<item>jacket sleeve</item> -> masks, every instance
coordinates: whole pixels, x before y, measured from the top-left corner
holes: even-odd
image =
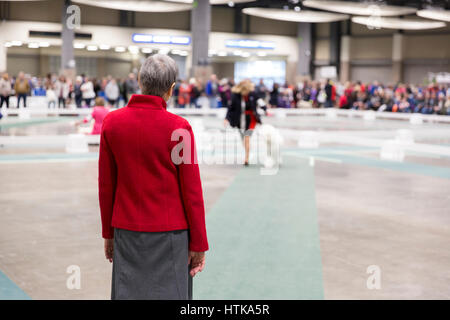
[[[190,237],[189,244],[189,250],[199,252],[203,252],[209,250],[206,231],[205,212],[202,189],[194,137],[191,126],[187,123],[184,128],[188,134],[182,138],[190,139],[190,143],[184,145],[183,152],[183,161],[177,166],[179,183],[182,195],[182,199],[185,212],[188,221]],[[187,151],[190,157],[184,157],[184,152]],[[190,147],[190,151],[186,149]]]
[[[111,149],[108,143],[105,131],[106,118],[102,128],[100,145],[99,158],[99,174],[98,178],[99,194],[99,201],[101,214],[102,230],[102,237],[106,239],[112,239],[114,236],[114,230],[111,225],[117,178],[117,166]]]

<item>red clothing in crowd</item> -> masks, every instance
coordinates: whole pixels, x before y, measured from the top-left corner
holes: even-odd
[[[101,106],[95,106],[93,110],[91,116],[94,120],[94,125],[91,134],[93,135],[97,135],[101,134],[102,124],[104,119],[109,112],[109,109],[105,107]],[[85,123],[89,121],[87,117],[84,120]]]
[[[366,90],[366,86],[363,84],[360,85],[361,92],[365,92]]]
[[[181,105],[185,105],[190,103],[190,95],[191,89],[192,89],[190,85],[186,84],[182,83],[179,88],[179,92],[178,103]]]
[[[159,232],[188,229],[190,233],[189,250],[201,252],[208,250],[208,246],[205,223],[205,213],[199,169],[196,160],[195,142],[191,127],[185,119],[166,111],[166,103],[161,97],[145,95],[132,95],[127,107],[109,113],[104,120],[101,136],[99,166],[99,195],[102,223],[102,234],[104,238],[113,238],[113,227],[142,232]],[[189,160],[176,165],[172,160],[171,153],[182,140],[185,144],[182,153]],[[173,132],[178,129],[188,134],[186,141],[182,138],[172,142]],[[188,148],[190,142],[192,150]]]
[[[342,95],[340,98],[339,103],[339,108],[343,108],[343,107],[347,106],[348,102],[348,99],[346,95]]]

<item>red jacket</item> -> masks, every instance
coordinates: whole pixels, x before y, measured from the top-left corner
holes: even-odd
[[[159,232],[186,229],[190,232],[189,249],[193,251],[204,251],[208,250],[205,222],[205,213],[200,176],[197,162],[194,137],[190,125],[185,119],[166,111],[166,103],[161,97],[145,95],[132,95],[127,107],[109,113],[103,121],[100,146],[99,167],[99,198],[102,222],[102,236],[108,239],[113,238],[113,227],[142,232]],[[183,138],[173,139],[172,135],[175,129],[184,129],[190,139],[179,154],[189,160],[176,165],[171,157],[175,146],[180,146]],[[188,150],[189,142],[193,151]]]

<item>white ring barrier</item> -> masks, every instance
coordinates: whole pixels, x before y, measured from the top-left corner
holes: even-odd
[[[390,140],[383,142],[380,152],[380,157],[382,160],[386,160],[398,162],[403,162],[405,155],[405,153],[402,144],[395,140]]]
[[[450,116],[440,115],[429,115],[412,113],[375,112],[371,110],[347,110],[332,108],[311,109],[291,108],[280,109],[269,109],[269,113],[273,113],[278,118],[283,118],[293,116],[326,116],[332,119],[337,117],[356,118],[362,118],[369,121],[373,121],[374,119],[401,120],[409,121],[412,124],[421,124],[424,122],[429,122],[450,123]],[[46,105],[42,107],[27,107],[26,110],[33,116],[85,116],[91,113],[93,109],[83,108],[77,108],[70,106],[66,109],[49,109]],[[212,116],[220,118],[224,118],[226,113],[225,108],[217,108],[213,109],[207,108],[201,108],[197,109],[191,108],[168,108],[167,111],[183,116],[189,116],[193,115],[204,116]],[[18,116],[20,109],[11,108],[3,112],[10,116]]]

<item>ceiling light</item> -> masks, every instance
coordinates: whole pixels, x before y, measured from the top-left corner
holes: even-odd
[[[111,9],[119,10],[123,10],[143,12],[166,12],[187,11],[192,9],[192,1],[189,3],[174,3],[177,1],[153,1],[131,0],[117,0],[113,1],[109,0],[73,0],[74,3]]]
[[[85,48],[85,44],[81,43],[75,43],[73,44],[74,48],[79,49],[83,49]]]
[[[441,10],[431,9],[428,9],[424,10],[418,10],[417,15],[423,18],[431,19],[436,20],[450,22],[450,10]]]
[[[295,11],[279,9],[263,8],[246,8],[241,11],[248,15],[250,15],[270,19],[278,20],[295,22],[318,23],[332,22],[346,20],[350,17],[347,15],[339,14],[323,12],[306,10],[302,10],[297,12]]]
[[[177,44],[188,45],[190,43],[191,39],[189,36],[171,36],[170,41],[173,44]]]
[[[153,42],[157,43],[168,44],[171,42],[171,37],[167,35],[154,35],[153,38]]]
[[[28,48],[39,48],[39,44],[35,42],[30,43],[28,44]]]
[[[265,52],[258,52],[257,55],[261,57],[263,57],[267,56],[267,53]]]
[[[140,50],[144,53],[148,54],[152,53],[153,50],[150,48],[143,48]]]
[[[14,46],[21,46],[22,45],[22,41],[14,40],[15,41],[11,41],[11,45]]]
[[[217,55],[223,57],[223,56],[227,56],[227,52],[224,51],[220,51],[220,53],[219,51]]]
[[[3,45],[6,47],[10,47],[13,45],[9,42],[7,42]]]
[[[38,43],[39,47],[49,47],[50,45],[50,43],[45,41],[41,42]]]
[[[159,49],[158,53],[161,54],[163,54],[167,55],[170,51],[170,49],[168,48],[162,48],[160,49]]]
[[[108,50],[112,47],[109,45],[101,44],[99,47],[100,50]]]
[[[115,50],[115,52],[120,52],[121,53],[126,51],[126,48],[121,46],[117,47],[113,50]]]
[[[139,48],[136,46],[129,46],[128,49],[129,52],[133,54],[135,54],[139,53]]]
[[[99,48],[95,45],[89,45],[85,48],[89,51],[97,51],[98,49]]]
[[[241,55],[241,56],[247,58],[245,57],[249,57],[252,55],[248,52],[243,52]]]
[[[233,3],[233,5],[237,3],[241,3],[254,2],[258,0],[231,0],[233,1],[227,0],[210,0],[210,3],[213,5],[221,5],[226,4],[230,5],[230,3]],[[175,2],[189,4],[191,4],[195,1],[193,0],[165,0],[163,1],[171,2]]]
[[[447,25],[443,22],[420,20],[393,18],[378,17],[375,19],[370,17],[353,17],[352,22],[364,25],[375,28],[397,29],[410,30],[421,30],[441,28]]]
[[[379,5],[371,3],[350,2],[342,1],[332,1],[326,0],[322,1],[312,0],[306,0],[302,2],[304,6],[322,10],[354,15],[359,15],[370,16],[374,15],[381,16],[395,16],[406,15],[415,13],[417,9],[411,7],[403,6],[394,6],[381,4]]]

